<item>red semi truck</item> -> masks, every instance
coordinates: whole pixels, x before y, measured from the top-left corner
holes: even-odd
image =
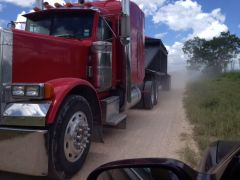
[[[23,15],[27,18],[25,30],[7,29],[0,29],[0,51],[1,97],[0,146],[0,170],[5,171],[40,176],[51,175],[60,179],[71,177],[81,168],[88,153],[91,141],[102,141],[102,127],[108,126],[124,128],[126,124],[126,111],[135,106],[150,109],[157,104],[159,87],[165,90],[170,90],[170,77],[167,71],[167,51],[161,40],[144,36],[144,14],[136,4],[127,0],[118,1],[114,0],[109,1],[69,3],[62,5],[56,2],[54,7],[45,2],[34,8],[33,12]]]

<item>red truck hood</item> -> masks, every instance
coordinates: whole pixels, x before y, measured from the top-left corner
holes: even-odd
[[[17,30],[13,30],[13,82],[18,83],[34,83],[45,82],[54,79],[67,77],[78,78],[86,79],[86,70],[90,47],[92,43],[90,40],[86,40],[82,41],[73,39],[68,39],[53,37],[45,35],[35,34],[23,31]]]

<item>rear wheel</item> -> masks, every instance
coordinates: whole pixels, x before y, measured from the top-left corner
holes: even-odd
[[[50,166],[53,176],[58,179],[63,179],[72,177],[82,166],[89,151],[90,145],[90,136],[92,129],[92,122],[93,118],[91,109],[87,101],[83,96],[73,95],[66,98],[60,110],[55,123],[50,129]]]
[[[147,109],[152,109],[154,105],[155,97],[155,92],[154,88],[153,81],[146,81],[144,87],[144,98],[143,96],[144,100],[143,98],[144,102],[144,107]]]
[[[154,105],[157,105],[159,96],[159,87],[158,89],[159,85],[158,87],[158,81],[155,80],[154,83]]]

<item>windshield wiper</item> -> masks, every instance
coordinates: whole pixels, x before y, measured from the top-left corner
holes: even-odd
[[[53,36],[57,37],[61,37],[70,38],[75,38],[75,36],[71,34],[60,34],[56,35]]]
[[[72,35],[74,34],[61,34],[57,35],[53,35],[56,37],[70,38],[82,39],[76,35],[78,34]]]

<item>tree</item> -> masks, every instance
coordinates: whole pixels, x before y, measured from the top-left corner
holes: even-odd
[[[187,60],[188,68],[198,70],[202,69],[209,70],[216,72],[222,72],[231,61],[232,59],[237,57],[237,56],[240,52],[240,38],[233,34],[230,34],[230,32],[223,32],[217,37],[212,38],[214,39],[208,40],[207,40],[196,37],[193,39],[189,40],[184,43],[183,49],[182,49],[184,53],[188,58]]]

